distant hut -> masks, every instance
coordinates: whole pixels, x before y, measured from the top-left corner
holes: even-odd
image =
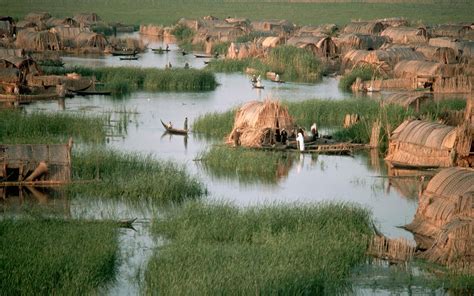
[[[277,34],[281,34],[285,35],[290,34],[296,29],[296,26],[292,23],[286,20],[264,20],[262,21],[253,21],[251,22],[251,26],[254,31],[269,32],[271,32]]]
[[[107,40],[104,35],[92,32],[82,32],[76,37],[75,41],[77,48],[82,48],[80,49],[86,48],[91,49],[91,48],[100,50],[104,50],[108,43]]]
[[[458,62],[457,58],[457,54],[452,48],[446,47],[440,47],[434,46],[427,45],[423,46],[419,46],[415,48],[416,51],[421,53],[425,56],[426,60],[443,64],[454,64]]]
[[[447,77],[454,76],[452,69],[443,64],[439,63],[425,61],[413,60],[403,60],[396,64],[394,68],[394,76],[397,78],[426,78],[433,79],[437,77]]]
[[[431,46],[442,47],[446,47],[451,48],[455,51],[457,55],[463,51],[464,43],[456,39],[455,39],[448,37],[439,37],[435,38],[430,38],[428,44]]]
[[[442,170],[431,179],[426,188],[419,197],[419,205],[413,221],[404,227],[414,233],[418,248],[425,251],[417,254],[420,257],[436,263],[446,265],[451,268],[472,273],[474,269],[474,249],[472,245],[472,233],[474,233],[474,211],[472,206],[474,202],[474,169],[455,167]]]
[[[139,32],[140,34],[154,36],[163,36],[164,34],[164,27],[159,25],[150,24],[148,25],[140,25]]]
[[[83,32],[89,32],[89,28],[69,27],[62,26],[58,26],[51,29],[49,31],[57,35],[61,43],[62,47],[68,48],[72,48],[76,46],[76,38]]]
[[[0,58],[5,57],[13,56],[16,57],[23,57],[25,56],[25,52],[23,49],[5,48],[0,48]]]
[[[392,104],[401,106],[406,109],[413,108],[418,113],[421,105],[433,100],[433,95],[428,93],[412,92],[403,92],[401,93],[394,93],[387,96],[382,101],[384,105],[388,104]]]
[[[354,49],[373,50],[378,49],[389,40],[385,37],[375,35],[353,34],[342,34],[336,38],[332,38],[340,52],[344,53],[350,50]]]
[[[18,78],[18,82],[22,83],[22,84],[26,83],[28,75],[36,75],[41,73],[41,71],[37,64],[33,59],[29,58],[20,57],[14,56],[0,56],[0,69],[14,69],[17,71],[8,70],[3,73],[7,73],[12,74],[13,72],[17,73]]]
[[[306,37],[292,37],[288,39],[286,44],[301,48],[305,48],[309,49],[316,55],[320,57],[333,57],[337,55],[337,49],[335,44],[330,37],[324,36],[308,36]]]
[[[16,23],[16,28],[17,32],[18,32],[24,29],[34,28],[38,28],[40,30],[46,30],[47,28],[45,24],[43,23],[41,23],[40,27],[38,27],[36,22],[32,22],[27,20],[21,20]]]
[[[22,48],[26,50],[38,51],[53,50],[59,50],[60,46],[59,39],[56,34],[48,31],[35,31],[30,29],[28,30],[23,30],[18,33],[16,43],[16,47]]]
[[[400,27],[388,27],[379,35],[387,37],[394,43],[405,44],[416,44],[425,43],[428,41],[426,29],[424,28]]]
[[[101,18],[95,13],[81,13],[74,15],[73,19],[79,24],[88,26],[94,24],[95,24],[101,21]]]
[[[46,24],[48,28],[59,27],[57,26],[68,27],[79,27],[79,23],[75,20],[73,18],[67,17],[65,18],[51,18],[46,21]]]
[[[41,22],[45,22],[52,17],[51,16],[49,13],[45,12],[31,12],[26,15],[24,19],[31,22],[37,23]]]
[[[15,24],[12,17],[6,16],[0,16],[0,38],[5,37],[11,37],[15,34],[16,30]]]
[[[431,29],[431,35],[435,37],[442,37],[461,38],[461,39],[472,30],[471,26],[467,25],[457,24],[445,24],[437,26],[436,26]]]
[[[379,34],[383,31],[385,27],[384,26],[381,22],[373,21],[375,22],[352,22],[346,25],[346,26],[343,31],[345,33],[356,33],[370,35],[375,35]]]
[[[300,28],[295,32],[294,36],[301,37],[317,36],[326,35],[330,35],[337,31],[338,29],[337,25],[333,24],[323,24],[325,25],[315,26],[304,26]]]
[[[429,167],[433,168],[442,167],[448,167],[463,163],[469,155],[472,144],[472,137],[469,125],[464,125],[458,128],[441,124],[416,120],[406,120],[398,127],[393,132],[390,137],[388,153],[386,159],[391,165],[399,167]]]
[[[285,44],[286,41],[285,38],[281,37],[269,36],[271,37],[263,37],[260,42],[263,48],[272,48]]]
[[[383,24],[385,28],[386,27],[396,27],[405,26],[409,25],[409,21],[407,19],[399,17],[392,17],[394,18],[389,18],[379,19],[375,21]]]
[[[254,42],[238,43],[232,42],[229,47],[226,56],[226,58],[235,59],[242,59],[250,57],[255,57],[263,55],[263,49],[256,44],[258,43]]]
[[[341,66],[343,70],[346,69],[352,69],[354,66],[359,64],[365,62],[367,56],[369,55],[370,51],[364,50],[353,50],[349,51],[343,56]]]
[[[241,145],[247,147],[260,147],[275,143],[275,133],[279,130],[285,129],[289,131],[293,129],[294,125],[293,119],[288,112],[287,108],[283,106],[278,102],[267,100],[263,102],[252,101],[245,104],[238,110],[236,114],[232,131],[228,137],[227,142],[230,143],[234,143],[238,142]]]

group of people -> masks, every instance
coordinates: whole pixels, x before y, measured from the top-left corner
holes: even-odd
[[[261,74],[260,76],[259,74],[257,78],[256,75],[253,75],[251,81],[253,86],[259,88],[263,87],[262,86],[261,79]]]
[[[287,131],[283,128],[282,127],[281,132],[278,126],[275,132],[275,142],[278,142],[287,145],[287,140],[288,142],[289,137],[294,138],[296,138],[296,141],[298,150],[303,151],[305,150],[305,133],[303,129],[304,128],[298,128],[293,130],[291,135],[289,136]],[[313,123],[310,129],[311,131],[311,141],[315,141],[319,138],[319,134],[317,124]]]

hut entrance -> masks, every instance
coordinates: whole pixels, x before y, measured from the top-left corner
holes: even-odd
[[[20,172],[19,168],[9,168],[7,167],[4,172],[4,175],[2,179],[7,182],[13,182],[18,181],[20,176]]]

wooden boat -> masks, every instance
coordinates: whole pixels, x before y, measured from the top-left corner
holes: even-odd
[[[161,48],[152,48],[151,50],[154,52],[169,52],[172,50],[168,49],[164,48],[165,49]]]
[[[74,92],[78,95],[84,96],[89,95],[111,95],[111,91],[107,91],[93,90],[84,90],[80,91],[76,91]]]
[[[275,83],[285,83],[285,81],[281,80],[276,81],[278,80],[269,80]]]
[[[134,56],[130,56],[132,57],[120,57],[120,60],[138,60],[138,57]]]
[[[195,54],[193,55],[197,58],[214,58],[215,56],[216,55],[206,54]]]
[[[25,103],[29,103],[34,101],[41,100],[57,99],[58,98],[58,94],[54,93],[50,93],[46,94],[37,94],[33,95],[25,94],[21,94],[17,95],[13,94],[0,94],[0,101],[5,102]]]
[[[188,134],[188,130],[182,129],[178,129],[171,127],[171,128],[161,120],[160,120],[167,133],[181,135],[186,135]]]
[[[259,89],[264,89],[264,86],[263,85],[259,86],[258,86],[254,84],[253,83],[252,88]]]
[[[138,52],[135,50],[131,51],[113,51],[110,53],[114,56],[135,56]]]

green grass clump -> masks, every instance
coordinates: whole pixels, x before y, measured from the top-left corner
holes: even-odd
[[[280,74],[282,80],[313,82],[321,80],[323,72],[323,65],[313,53],[305,49],[298,48],[291,46],[282,46],[271,49],[267,57],[261,60],[256,58],[247,58],[239,60],[231,59],[217,60],[209,63],[207,69],[217,72],[243,72],[247,68],[252,68],[256,70],[258,74],[265,76],[266,72],[272,71]]]
[[[357,78],[359,78],[363,81],[366,81],[371,80],[374,74],[374,70],[372,67],[366,66],[362,66],[354,68],[351,72],[350,72],[346,74],[340,79],[339,83],[339,87],[344,90],[349,91],[351,90],[351,85],[355,82]]]
[[[223,138],[231,132],[235,116],[235,110],[231,110],[221,113],[215,112],[202,115],[195,119],[193,123],[193,132],[201,134],[205,137],[212,138]]]
[[[190,28],[182,24],[177,24],[173,29],[171,33],[175,36],[178,42],[181,42],[190,40],[194,35],[194,31]]]
[[[371,233],[371,221],[370,214],[367,210],[348,204],[332,204],[326,203],[306,206],[278,205],[242,209],[226,204],[205,204],[193,202],[186,205],[162,220],[157,220],[153,226],[153,231],[170,239],[170,243],[155,251],[149,263],[145,276],[145,290],[146,294],[162,293],[168,295],[176,295],[185,294],[190,291],[200,295],[260,294],[301,295],[332,295],[342,292],[347,285],[351,269],[364,261],[367,241]]]
[[[81,114],[55,113],[40,113],[40,112],[28,114],[17,110],[0,110],[0,143],[9,144],[24,144],[47,143],[66,143],[71,136],[76,141],[80,141],[90,143],[100,143],[104,142],[106,134],[105,125],[108,123],[105,117],[97,117]]]
[[[216,146],[202,153],[199,157],[205,170],[217,177],[235,179],[243,183],[267,183],[271,184],[277,182],[279,178],[286,176],[294,160],[294,155],[282,152],[277,152],[259,151],[241,148],[220,147]]]
[[[214,74],[208,71],[195,69],[162,69],[129,67],[105,67],[99,68],[77,67],[69,67],[67,68],[48,68],[46,72],[49,74],[61,75],[72,72],[76,72],[84,76],[94,76],[100,81],[105,83],[104,89],[108,89],[117,94],[123,94],[138,90],[155,91],[207,91],[214,90],[217,86],[217,82]]]
[[[2,250],[0,257],[0,294],[5,295],[88,295],[98,293],[98,288],[102,287],[113,279],[116,271],[118,246],[116,226],[110,223],[98,222],[66,221],[50,219],[1,219],[0,224],[0,245]]]
[[[204,186],[197,180],[189,175],[184,168],[171,162],[157,160],[150,156],[145,156],[108,150],[95,150],[80,151],[73,153],[72,165],[73,179],[75,183],[69,186],[70,192],[83,196],[108,198],[147,202],[160,205],[181,202],[188,199],[198,199],[206,193]],[[81,181],[93,181],[82,184]]]

